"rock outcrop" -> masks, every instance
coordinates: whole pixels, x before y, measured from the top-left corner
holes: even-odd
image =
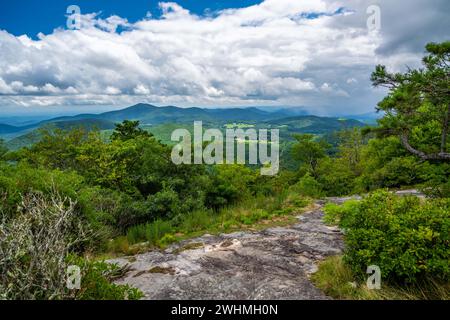
[[[326,226],[323,222],[322,202],[318,202],[314,210],[298,215],[298,223],[288,227],[277,227],[257,232],[240,232],[215,236],[207,235],[174,245],[163,251],[153,251],[128,258],[114,259],[110,261],[121,265],[130,264],[130,271],[118,283],[131,285],[143,291],[146,299],[185,299],[189,300],[222,299],[330,299],[310,282],[309,275],[317,270],[317,263],[328,256],[340,254],[343,248],[342,234],[337,228]]]

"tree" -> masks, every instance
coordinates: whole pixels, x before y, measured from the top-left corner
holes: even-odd
[[[0,161],[8,151],[8,148],[7,148],[3,139],[0,139]]]
[[[77,162],[78,148],[84,144],[89,137],[89,133],[82,127],[72,129],[68,131],[57,128],[55,129],[48,127],[39,130],[39,135],[41,136],[41,140],[30,147],[27,147],[17,152],[16,156],[17,160],[23,160],[35,166],[42,166],[53,169],[59,169],[64,170],[77,168]]]
[[[294,137],[297,141],[292,148],[292,154],[294,159],[299,161],[308,167],[314,177],[317,177],[317,171],[316,171],[319,160],[326,157],[326,150],[330,147],[324,140],[315,141],[315,136],[311,134],[303,134],[301,135],[294,135]]]
[[[135,121],[125,120],[121,123],[116,124],[116,128],[111,137],[112,140],[126,140],[133,139],[139,136],[149,137],[153,136],[151,134],[144,130],[140,128],[139,127],[139,121]]]
[[[450,113],[450,41],[439,44],[431,43],[426,46],[428,54],[423,60],[424,69],[410,69],[404,73],[389,73],[384,66],[378,65],[371,78],[375,87],[381,86],[389,89],[388,95],[378,105],[378,109],[386,112],[385,116],[379,121],[380,127],[375,131],[386,136],[393,135],[398,136],[404,148],[410,153],[419,157],[423,160],[450,161],[450,153],[448,141]]]
[[[354,128],[341,131],[337,133],[340,143],[338,149],[338,156],[351,170],[355,175],[360,175],[362,170],[361,165],[361,153],[363,148],[367,142],[362,132],[359,128]]]

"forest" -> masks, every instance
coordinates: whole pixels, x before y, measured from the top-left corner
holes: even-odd
[[[314,277],[317,286],[333,297],[344,299],[396,298],[417,299],[448,299],[450,290],[450,42],[427,44],[422,68],[393,74],[385,66],[377,66],[371,77],[374,86],[386,88],[387,96],[377,105],[382,116],[376,125],[356,126],[325,134],[283,132],[281,138],[289,136],[289,141],[282,150],[280,173],[275,176],[262,176],[256,166],[234,165],[174,165],[171,160],[171,146],[157,137],[138,121],[126,120],[105,131],[85,127],[71,128],[45,128],[40,131],[38,140],[29,145],[9,150],[5,142],[0,143],[0,299],[139,299],[143,295],[136,288],[113,283],[126,270],[104,261],[111,257],[129,255],[165,247],[178,241],[207,233],[224,233],[267,225],[290,223],[294,213],[318,199],[338,196],[363,195],[363,200],[326,205],[326,222],[345,230],[345,251],[343,256],[325,260]],[[389,286],[378,293],[346,286],[351,282],[364,282],[367,265],[379,265]],[[80,291],[66,289],[65,274],[68,265],[79,265],[83,275]],[[416,188],[427,197],[397,196],[388,191]]]

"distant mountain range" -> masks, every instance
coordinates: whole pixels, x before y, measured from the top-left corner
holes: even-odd
[[[274,111],[263,110],[254,107],[248,108],[209,109],[195,108],[181,108],[173,106],[159,107],[147,104],[138,104],[124,109],[97,114],[81,114],[74,116],[66,116],[54,118],[23,126],[15,126],[7,124],[0,124],[0,136],[9,142],[10,147],[16,148],[24,144],[23,141],[34,142],[38,136],[35,130],[44,127],[67,129],[78,127],[84,127],[88,129],[96,128],[102,130],[114,129],[116,123],[126,120],[139,120],[141,124],[146,127],[172,123],[191,124],[195,121],[203,121],[205,125],[222,127],[225,123],[246,123],[279,127],[287,128],[286,132],[301,132],[322,133],[341,129],[347,127],[362,126],[366,125],[358,120],[331,118],[303,115],[300,109],[278,109]]]

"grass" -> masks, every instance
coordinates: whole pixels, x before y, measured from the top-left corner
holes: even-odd
[[[129,229],[127,233],[127,239],[130,244],[134,244],[139,242],[146,241],[152,243],[156,243],[167,234],[171,232],[173,228],[170,221],[156,220],[154,222],[142,225],[135,226]]]
[[[132,227],[127,231],[127,235],[111,240],[108,246],[108,251],[111,255],[124,254],[134,254],[154,248],[164,248],[173,243],[203,235],[207,233],[212,234],[229,233],[237,231],[256,231],[275,226],[282,226],[293,224],[296,220],[295,216],[312,203],[309,199],[293,194],[284,194],[271,197],[262,196],[246,200],[235,206],[224,208],[218,212],[210,210],[198,210],[184,216],[180,223],[175,224],[171,221],[159,220],[146,224]]]
[[[432,279],[414,285],[404,286],[399,286],[388,284],[382,282],[382,288],[379,290],[371,290],[367,288],[366,284],[356,280],[349,267],[344,264],[341,256],[335,256],[324,260],[319,266],[318,272],[312,275],[311,279],[316,286],[330,296],[336,299],[347,300],[450,300],[450,283],[440,283]]]

